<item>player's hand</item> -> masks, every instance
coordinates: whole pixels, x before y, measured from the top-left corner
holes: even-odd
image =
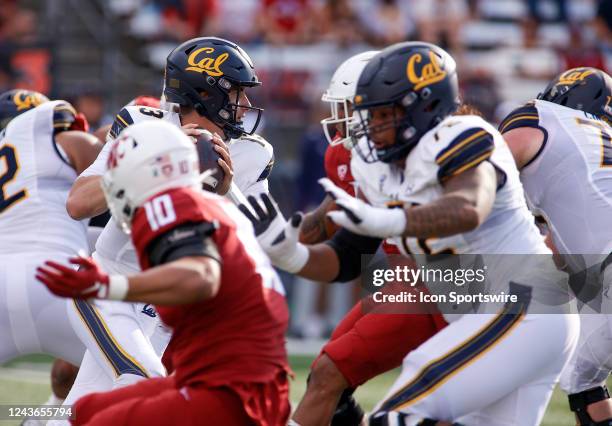
[[[250,208],[243,204],[237,206],[253,224],[257,239],[261,246],[268,255],[275,266],[292,273],[300,271],[308,261],[309,253],[307,248],[298,241],[303,214],[299,212],[295,213],[289,221],[285,220],[276,203],[268,194],[264,193],[259,196],[261,202],[252,196],[247,197]]]
[[[406,217],[403,209],[391,209],[374,207],[357,198],[353,197],[340,188],[335,185],[327,178],[323,178],[318,181],[324,188],[327,193],[334,199],[339,210],[331,211],[326,214],[334,223],[345,228],[354,233],[373,237],[384,238],[392,237],[402,235],[406,226]]]
[[[192,138],[194,143],[196,142],[196,138],[200,135],[201,131],[198,127],[198,125],[194,123],[187,123],[189,124],[182,125],[180,129],[184,132],[183,133]]]
[[[218,185],[216,192],[217,194],[224,195],[229,191],[234,175],[232,162],[227,144],[222,139],[217,133],[214,133],[212,141],[215,151],[222,157],[217,161],[224,173],[223,180]]]
[[[126,277],[120,275],[110,276],[103,272],[92,258],[74,257],[69,260],[70,264],[77,265],[81,268],[77,270],[53,261],[46,261],[44,265],[37,268],[36,278],[41,282],[46,285],[51,292],[62,297],[81,299],[97,298],[104,299],[123,300],[127,294],[128,288],[128,281]]]

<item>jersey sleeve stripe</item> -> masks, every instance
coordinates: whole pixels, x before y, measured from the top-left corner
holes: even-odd
[[[262,181],[268,178],[274,165],[275,160],[273,156],[260,175],[257,180],[257,182]]]
[[[505,118],[499,126],[500,134],[516,128],[525,127],[538,127],[539,121],[539,114],[537,108],[531,103],[514,110]]]
[[[490,157],[494,149],[494,144],[492,135],[485,131],[485,133],[476,138],[471,140],[469,144],[463,145],[461,150],[457,151],[451,156],[446,158],[443,162],[439,163],[439,169],[437,175],[439,181],[442,182],[467,170],[476,166]]]
[[[465,132],[464,132],[452,141],[447,148],[441,151],[436,158],[436,163],[440,165],[450,156],[457,152],[468,144],[476,139],[481,137],[487,134],[486,130],[478,129],[471,129]]]
[[[54,107],[53,114],[53,126],[55,130],[55,134],[61,131],[69,130],[72,124],[75,120],[76,112],[72,106],[68,104],[59,104]]]

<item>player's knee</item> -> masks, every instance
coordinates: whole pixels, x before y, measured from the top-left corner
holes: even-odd
[[[606,410],[602,408],[601,416],[596,416],[593,418],[594,413],[589,409],[592,404],[596,404],[602,401],[610,400],[610,396],[606,385],[597,387],[578,393],[568,395],[568,397],[570,408],[575,414],[578,420],[580,426],[612,426],[612,418],[609,406]],[[608,418],[604,418],[607,414]]]
[[[61,359],[56,359],[53,364],[51,372],[51,384],[52,390],[55,396],[61,399],[65,399],[69,392],[74,382],[79,370],[77,367]]]
[[[311,390],[315,390],[319,392],[339,394],[348,387],[348,383],[346,379],[330,358],[324,354],[317,361],[313,367],[309,378],[308,387]]]

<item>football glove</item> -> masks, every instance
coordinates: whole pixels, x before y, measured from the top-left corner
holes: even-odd
[[[80,266],[79,271],[53,261],[46,261],[44,265],[37,268],[36,278],[41,282],[46,285],[51,292],[58,296],[79,299],[87,299],[92,298],[118,300],[123,300],[127,294],[129,286],[127,277],[120,275],[116,275],[110,276],[102,271],[92,258],[75,257],[68,260],[71,264]]]
[[[387,238],[402,235],[406,226],[406,217],[403,209],[396,209],[380,208],[374,207],[357,198],[353,197],[333,183],[327,178],[323,178],[318,181],[327,193],[334,199],[336,204],[341,209],[328,212],[327,216],[335,223],[354,233],[362,235],[380,238]]]
[[[300,226],[304,215],[300,212],[295,213],[289,221],[285,220],[276,203],[269,194],[263,193],[259,197],[263,203],[263,207],[255,197],[251,196],[247,197],[251,209],[244,204],[238,206],[244,215],[252,222],[257,239],[260,245],[268,255],[275,266],[291,273],[298,273],[307,262],[309,257],[309,252],[305,245],[298,242]]]

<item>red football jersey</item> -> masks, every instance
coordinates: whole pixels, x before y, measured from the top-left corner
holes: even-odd
[[[341,145],[328,146],[325,153],[324,161],[325,171],[327,176],[334,184],[353,196],[355,196],[354,179],[351,173],[350,167],[351,157],[351,152]]]
[[[133,220],[132,238],[143,271],[150,267],[147,248],[151,241],[182,224],[207,222],[218,224],[212,236],[217,246],[221,263],[221,285],[218,293],[214,298],[189,305],[169,306],[155,306],[162,320],[173,329],[173,336],[168,349],[178,385],[204,383],[215,386],[237,382],[266,382],[274,379],[280,370],[289,371],[285,346],[285,334],[288,324],[288,311],[281,282],[266,256],[257,243],[250,222],[228,201],[215,195],[185,188],[163,191],[152,197],[137,211]]]

